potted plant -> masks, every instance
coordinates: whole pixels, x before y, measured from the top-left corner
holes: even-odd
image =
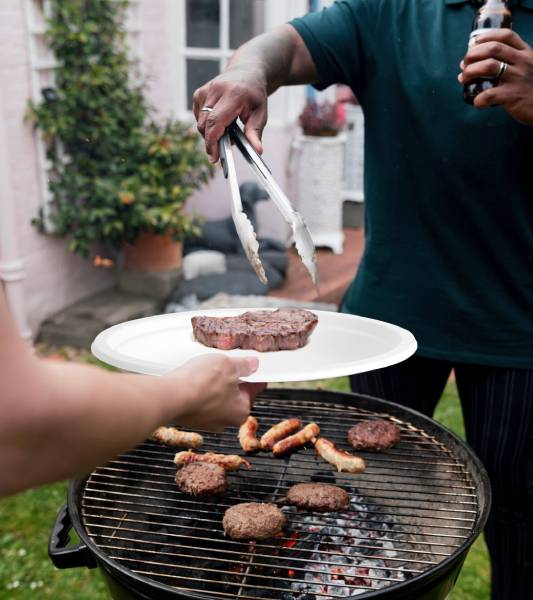
[[[131,268],[150,270],[171,269],[179,263],[179,241],[196,231],[193,221],[184,211],[185,202],[193,190],[204,184],[212,174],[212,168],[199,144],[199,136],[180,123],[169,121],[161,125],[154,123],[144,96],[143,86],[131,71],[127,53],[123,23],[128,0],[101,0],[97,2],[50,0],[51,15],[47,24],[47,41],[57,60],[54,87],[43,90],[43,101],[37,104],[30,103],[28,113],[35,126],[41,131],[50,165],[49,182],[52,204],[49,214],[40,213],[34,222],[42,231],[67,239],[69,250],[88,259],[99,248],[103,254],[125,250]],[[109,266],[110,260],[97,256],[93,264]],[[173,259],[163,255],[169,249]]]
[[[339,102],[332,104],[328,102],[320,103],[309,101],[298,118],[302,133],[295,141],[295,148],[300,151],[298,176],[299,208],[310,231],[316,246],[330,247],[335,253],[342,253],[344,237],[342,230],[342,217],[343,169],[345,138],[343,131],[345,120],[345,112],[343,104]]]
[[[194,218],[184,211],[186,201],[194,191],[209,180],[213,170],[198,142],[198,135],[183,124],[169,120],[161,126],[153,123],[146,130],[136,171],[122,181],[117,194],[120,204],[120,217],[124,225],[124,242],[126,258],[126,268],[143,271],[162,271],[176,268],[181,263],[182,242],[186,237],[199,234],[199,230]]]
[[[305,136],[318,137],[332,137],[336,136],[342,131],[345,121],[345,111],[344,106],[340,101],[333,104],[328,102],[320,103],[314,101],[308,101],[299,117],[299,124]]]

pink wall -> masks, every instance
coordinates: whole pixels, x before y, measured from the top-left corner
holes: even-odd
[[[4,112],[0,117],[5,119],[7,140],[13,190],[12,198],[15,204],[15,213],[19,251],[25,266],[25,302],[31,328],[35,336],[42,320],[67,305],[90,293],[110,284],[110,275],[94,269],[84,261],[69,254],[63,242],[40,235],[29,222],[36,214],[41,202],[38,167],[35,142],[31,126],[24,121],[27,102],[31,95],[28,36],[23,0],[1,0],[0,5],[0,74],[2,101]]]
[[[34,134],[31,125],[23,121],[28,100],[32,95],[29,41],[24,0],[0,0],[0,75],[3,112],[0,117],[5,120],[9,162],[12,175],[12,191],[11,198],[14,203],[19,252],[25,267],[25,299],[30,325],[35,336],[42,320],[66,306],[113,283],[113,273],[95,269],[85,261],[69,254],[63,241],[40,235],[30,223],[41,204],[40,174]],[[141,43],[142,69],[149,85],[149,100],[162,116],[177,115],[180,94],[178,70],[177,7],[179,3],[175,0],[141,0]],[[265,158],[279,182],[291,197],[295,197],[294,188],[285,173],[290,142],[290,126],[294,121],[294,115],[288,114],[300,106],[283,91],[277,93],[271,101],[274,116],[265,133]],[[229,190],[219,171],[216,178],[204,189],[190,199],[189,208],[197,211],[207,218],[218,218],[229,215]],[[267,235],[286,240],[287,230],[271,201],[259,204],[260,235]],[[241,181],[254,178],[240,160],[238,166]]]
[[[148,84],[148,97],[153,107],[164,117],[174,115],[177,107],[177,100],[179,92],[176,55],[178,50],[177,41],[177,23],[176,10],[177,2],[173,0],[141,0],[142,42],[142,68],[143,74]]]
[[[141,0],[143,31],[142,39],[143,53],[142,69],[149,85],[148,94],[151,104],[156,108],[160,115],[187,118],[194,125],[191,115],[177,115],[180,93],[178,73],[179,66],[177,58],[179,50],[178,37],[178,3],[173,0]],[[277,118],[274,123],[268,125],[264,135],[265,159],[280,184],[291,196],[295,197],[292,181],[287,177],[285,172],[290,144],[290,129],[285,118]],[[195,193],[191,198],[188,204],[189,209],[196,211],[208,219],[217,219],[230,215],[229,189],[218,167],[216,177],[206,188]],[[258,206],[259,234],[285,240],[287,235],[287,229],[271,201],[265,201]],[[280,91],[270,100],[276,107],[276,112],[286,116],[286,91]],[[253,180],[254,176],[241,159],[237,165],[240,181]]]

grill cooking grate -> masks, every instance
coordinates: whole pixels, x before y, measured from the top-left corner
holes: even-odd
[[[97,546],[116,562],[138,574],[186,592],[197,592],[211,598],[285,599],[346,597],[398,584],[424,572],[444,560],[469,539],[479,516],[476,488],[466,465],[438,440],[415,426],[387,414],[343,405],[273,398],[256,400],[253,412],[258,419],[261,433],[281,419],[297,416],[305,422],[317,421],[323,435],[347,451],[346,430],[359,419],[387,418],[401,427],[401,443],[384,453],[360,453],[368,463],[365,473],[358,475],[338,473],[308,448],[281,460],[264,453],[249,457],[253,469],[229,473],[230,490],[220,498],[193,499],[179,492],[174,482],[176,468],[172,461],[176,450],[148,441],[90,474],[82,494],[82,516],[87,532]],[[276,502],[287,514],[289,523],[284,536],[263,542],[235,542],[224,537],[221,521],[225,509],[234,504],[247,501]],[[351,494],[350,509],[343,513],[304,513],[282,504],[282,499],[291,484],[307,481],[320,481],[341,486]],[[206,434],[202,451],[242,454],[234,428],[219,435]],[[352,568],[348,571],[347,555]]]

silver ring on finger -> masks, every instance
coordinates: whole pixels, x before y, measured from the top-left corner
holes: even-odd
[[[498,84],[502,78],[509,64],[503,61],[500,61],[500,64],[498,72],[494,80],[495,83]]]
[[[200,112],[213,112],[214,108],[205,106],[200,109]]]

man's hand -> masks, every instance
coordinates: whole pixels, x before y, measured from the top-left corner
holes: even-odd
[[[263,150],[261,142],[262,133],[267,121],[267,87],[260,68],[254,69],[237,67],[229,69],[200,88],[193,94],[193,111],[197,121],[199,131],[205,139],[206,150],[210,159],[214,164],[219,159],[218,140],[223,134],[226,127],[239,117],[245,125],[245,134],[256,151],[261,154]],[[214,109],[209,112],[200,110],[205,106]]]
[[[497,78],[502,61],[508,65],[502,77],[494,88],[484,91],[475,98],[474,105],[478,108],[483,108],[500,105],[516,120],[524,124],[533,125],[533,49],[515,32],[509,29],[496,29],[478,36],[461,63],[462,72],[459,76],[459,82],[463,85],[480,78]]]
[[[182,396],[181,401],[176,403],[177,413],[173,419],[180,425],[192,428],[213,431],[220,431],[228,426],[240,426],[248,416],[256,394],[264,389],[265,384],[242,383],[239,378],[249,376],[257,370],[259,362],[255,357],[236,358],[217,353],[196,357],[163,378],[170,384],[168,388],[169,398],[177,397],[177,391],[186,388],[189,393]]]
[[[206,149],[211,161],[215,163],[219,160],[218,142],[226,127],[239,117],[245,125],[244,133],[256,151],[261,154],[263,150],[261,142],[262,133],[267,121],[267,97],[282,85],[291,85],[309,83],[315,83],[318,79],[317,71],[310,54],[303,40],[291,25],[286,24],[254,38],[239,48],[230,60],[226,71],[197,90],[193,96],[193,111],[198,123],[198,129],[205,139]],[[209,107],[212,111],[201,111]]]

